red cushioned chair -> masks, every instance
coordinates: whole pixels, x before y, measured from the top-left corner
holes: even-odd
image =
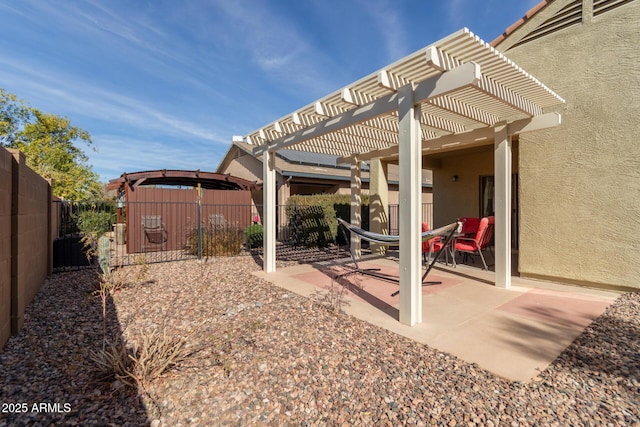
[[[465,257],[469,255],[479,255],[482,261],[485,270],[488,270],[482,251],[488,248],[492,252],[489,246],[493,232],[494,224],[494,216],[490,216],[480,219],[476,233],[470,237],[460,237],[456,239],[454,246],[454,251],[464,253]],[[464,231],[464,224],[463,226],[463,233]]]
[[[444,247],[444,243],[440,236],[427,240],[422,242],[422,247],[423,259],[426,264],[428,264],[432,254],[440,252]],[[422,233],[431,230],[426,222],[422,222]]]
[[[480,218],[468,217],[458,218],[458,222],[462,222],[463,226],[461,232],[466,237],[473,237],[469,235],[476,235],[480,222]]]

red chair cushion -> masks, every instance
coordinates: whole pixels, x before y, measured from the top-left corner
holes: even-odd
[[[438,241],[435,241],[432,248],[433,252],[438,252],[442,250],[444,246],[444,242],[441,241],[438,236]]]
[[[429,251],[429,247],[430,245],[429,240],[426,240],[422,242],[422,252],[424,252],[428,253]],[[427,223],[426,222],[422,222],[422,232],[424,232],[429,231],[429,227]]]
[[[459,219],[459,221],[463,222],[462,230],[461,232],[466,235],[467,234],[475,234],[478,230],[478,229],[480,222],[480,218],[466,217],[464,217]]]
[[[477,246],[474,242],[470,242],[458,241],[455,245],[455,250],[461,251],[472,252],[473,252],[477,251]]]

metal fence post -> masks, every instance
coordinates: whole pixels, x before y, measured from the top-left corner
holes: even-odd
[[[294,248],[297,248],[298,239],[297,222],[297,203],[294,203],[293,210],[293,240]]]
[[[197,192],[197,212],[198,234],[198,259],[200,260],[202,257],[202,238],[201,215],[201,185],[202,184],[198,183]]]

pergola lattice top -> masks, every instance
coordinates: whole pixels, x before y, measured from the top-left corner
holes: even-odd
[[[295,145],[295,149],[344,156],[387,148],[398,144],[397,90],[408,84],[413,84],[417,94],[421,84],[425,86],[425,97],[419,100],[421,107],[422,140],[431,140],[442,136],[467,132],[475,129],[491,127],[500,122],[507,122],[541,115],[549,107],[563,103],[563,99],[470,31],[465,28],[310,104],[245,136],[247,142],[260,147],[254,150],[255,154],[262,153],[267,146],[274,150]]]

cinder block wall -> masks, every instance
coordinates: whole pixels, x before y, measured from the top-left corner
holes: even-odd
[[[0,347],[5,343],[10,334],[17,334],[23,326],[25,309],[32,301],[52,269],[51,186],[48,182],[26,166],[24,155],[18,151],[0,148]]]
[[[11,222],[12,168],[13,156],[6,150],[0,147],[0,349],[5,344],[11,333]]]

